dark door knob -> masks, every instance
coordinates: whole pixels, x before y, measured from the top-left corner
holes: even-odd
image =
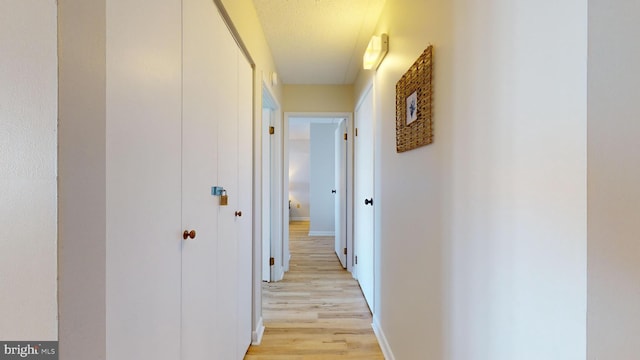
[[[331,193],[335,194],[337,192],[334,188],[332,191],[331,189]]]
[[[183,239],[186,240],[189,238],[194,239],[196,236],[196,231],[194,230],[190,230],[192,231],[185,230],[183,233]]]
[[[373,199],[372,198],[370,199],[365,199],[364,203],[366,204],[364,205],[371,205],[372,207],[373,203]]]
[[[235,215],[236,217],[240,217],[242,216],[242,212],[240,211],[235,211]]]

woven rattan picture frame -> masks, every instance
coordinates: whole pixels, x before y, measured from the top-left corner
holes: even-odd
[[[396,149],[398,153],[407,151],[433,143],[432,97],[432,48],[430,44],[396,84]]]

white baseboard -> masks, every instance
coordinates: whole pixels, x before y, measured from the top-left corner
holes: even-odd
[[[310,221],[310,217],[292,217],[291,216],[290,221]]]
[[[308,236],[312,237],[313,236],[335,236],[335,232],[333,231],[310,231],[308,234]]]
[[[261,342],[264,334],[265,328],[262,317],[261,317],[257,325],[255,330],[252,333],[252,345],[260,345]]]
[[[383,331],[380,325],[378,318],[374,315],[373,320],[372,327],[377,338],[382,351],[385,358],[385,360],[396,360],[387,341]]]

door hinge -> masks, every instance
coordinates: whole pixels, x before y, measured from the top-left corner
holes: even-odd
[[[349,138],[348,137],[347,133],[344,133],[344,139],[345,141]]]
[[[347,249],[346,246],[343,250],[344,255],[347,255]]]
[[[358,136],[358,128],[355,128],[355,136]]]
[[[270,126],[269,129],[269,134],[271,135],[275,134],[275,128],[274,126]]]
[[[358,258],[359,257],[355,256],[355,263],[357,266],[358,262]]]
[[[271,266],[275,265],[275,261],[274,257],[271,257],[270,260],[270,266]]]

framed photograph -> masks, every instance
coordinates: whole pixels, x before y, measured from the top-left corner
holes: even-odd
[[[396,84],[396,150],[400,153],[433,143],[432,98],[432,47],[430,44]]]
[[[406,110],[406,123],[407,125],[417,120],[417,91],[416,91],[407,97],[406,102],[407,107]]]

